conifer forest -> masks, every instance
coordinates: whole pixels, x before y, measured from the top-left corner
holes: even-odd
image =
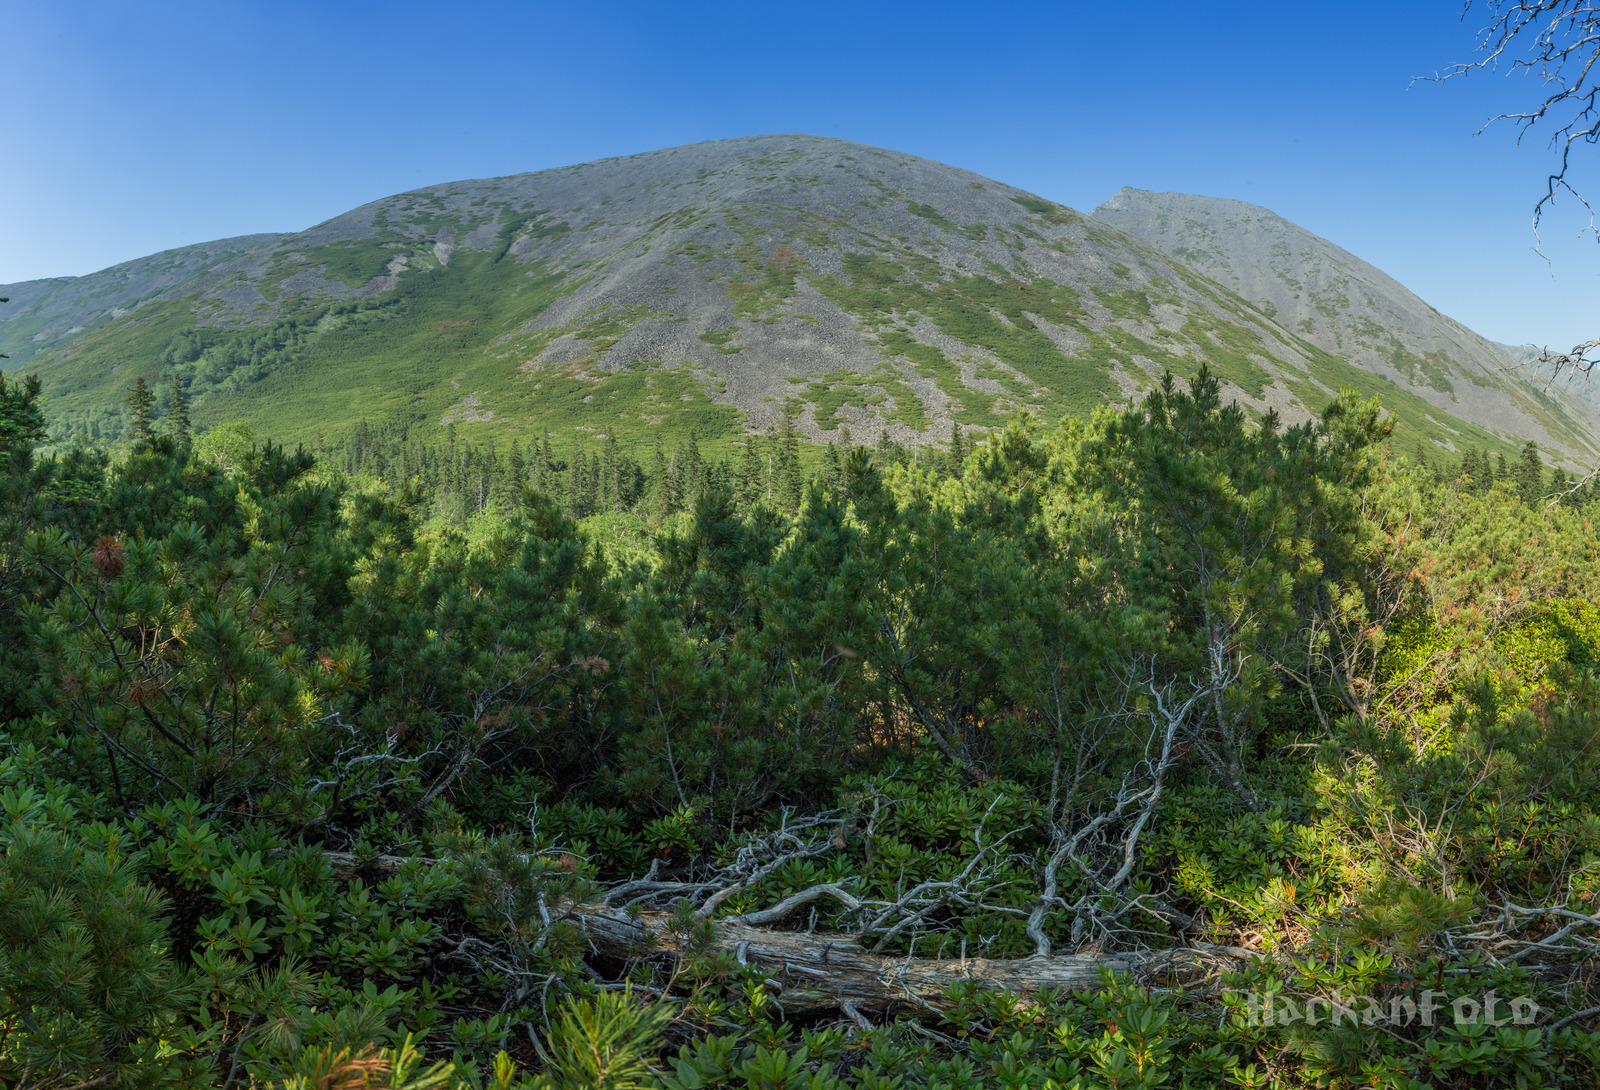
[[[792,419],[704,451],[695,439],[486,442],[361,424],[336,444],[290,450],[233,425],[194,434],[182,392],[134,388],[129,439],[113,447],[48,445],[39,382],[12,373],[0,385],[0,1083],[41,1090],[96,1087],[890,1090],[894,1088],[1589,1087],[1600,1085],[1600,540],[1600,491],[1539,455],[1397,449],[1379,401],[1346,391],[1306,424],[1251,418],[1206,371],[1051,426],[1028,419],[922,446],[801,443]]]

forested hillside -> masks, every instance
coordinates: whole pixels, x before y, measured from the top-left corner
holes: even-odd
[[[47,427],[35,381],[0,386],[0,1075],[7,1086],[560,1087],[1583,1087],[1600,1080],[1600,1004],[1592,972],[1600,891],[1600,564],[1594,495],[1523,457],[1400,458],[1378,403],[1346,392],[1306,424],[1251,419],[1207,371],[1050,428],[1017,420],[956,454],[842,445],[819,464],[784,430],[690,476],[688,450],[617,449],[595,474],[542,440],[471,477],[461,451],[383,434],[315,457],[222,428],[193,441],[177,400],[165,422],[136,407],[128,449],[38,452]],[[657,506],[659,530],[618,549],[588,503]]]

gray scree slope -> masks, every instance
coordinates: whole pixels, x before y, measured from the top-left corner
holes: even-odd
[[[13,286],[15,302],[0,312],[0,343],[30,345],[63,411],[112,412],[135,376],[167,381],[158,352],[117,365],[81,346],[95,325],[99,346],[134,332],[145,306],[182,306],[192,327],[249,328],[308,313],[321,338],[331,302],[402,300],[406,287],[453,276],[469,288],[506,293],[506,268],[560,283],[548,307],[507,327],[474,329],[473,375],[445,402],[421,389],[415,403],[471,405],[453,419],[493,430],[536,426],[543,382],[592,382],[598,405],[609,379],[659,368],[689,368],[712,400],[737,408],[746,428],[764,429],[790,400],[802,403],[801,427],[814,438],[831,438],[847,422],[858,439],[943,440],[951,422],[992,427],[1020,409],[1051,419],[1136,397],[1168,369],[1185,376],[1205,362],[1248,409],[1304,420],[1347,382],[1369,387],[1373,375],[1411,435],[1447,446],[1491,437],[1461,426],[1474,421],[1505,440],[1524,436],[1583,455],[1596,449],[1594,428],[1564,401],[1494,372],[1481,338],[1437,315],[1377,270],[1258,208],[1191,197],[1194,214],[1163,212],[1153,195],[1124,190],[1092,218],[957,167],[865,145],[811,136],[779,135],[710,142],[528,174],[432,186],[376,201],[297,234],[252,236],[166,252],[86,277]],[[293,396],[293,383],[268,373],[230,387],[229,413]],[[456,387],[455,373],[408,375],[413,386]],[[351,358],[379,350],[344,332]]]
[[[1548,446],[1560,446],[1527,411],[1513,390],[1541,380],[1507,350],[1439,312],[1382,271],[1345,250],[1266,209],[1240,201],[1124,188],[1093,210],[1093,217],[1146,241],[1254,303],[1285,328],[1379,376],[1385,377],[1447,412],[1497,432],[1536,438]],[[1582,412],[1589,423],[1600,419],[1591,407],[1558,391],[1563,403]]]

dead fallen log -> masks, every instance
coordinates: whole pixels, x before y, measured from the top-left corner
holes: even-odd
[[[1102,970],[1126,972],[1147,966],[1152,954],[1073,954],[1040,958],[1000,959],[978,958],[932,959],[885,956],[866,951],[850,936],[782,931],[750,926],[732,918],[712,921],[717,931],[712,950],[726,952],[742,963],[756,965],[767,974],[768,986],[786,1016],[853,1007],[881,1011],[891,1006],[929,1015],[949,1009],[948,987],[963,980],[977,980],[994,988],[1032,994],[1046,988],[1061,990],[1097,989],[1102,986]],[[591,904],[572,907],[568,917],[581,926],[597,953],[619,960],[651,950],[673,950],[678,947],[671,914],[649,911],[635,918]]]
[[[994,989],[1033,994],[1048,989],[1059,991],[1095,990],[1103,986],[1103,972],[1150,974],[1157,970],[1204,971],[1228,960],[1261,956],[1245,949],[1200,944],[1164,951],[1071,954],[1010,959],[978,958],[931,959],[877,954],[865,950],[854,935],[776,930],[762,925],[779,921],[811,894],[825,892],[846,899],[844,892],[825,885],[788,899],[782,905],[744,917],[713,917],[706,921],[716,932],[709,951],[726,953],[740,963],[760,968],[780,1010],[788,1017],[840,1010],[858,1019],[860,1010],[895,1011],[928,1018],[950,1008],[949,986],[972,979]],[[616,961],[683,950],[675,915],[654,909],[633,913],[602,903],[584,903],[551,912],[581,927],[595,954]],[[360,868],[356,855],[331,851],[324,853],[340,875],[346,878]],[[433,865],[438,861],[379,856],[366,863],[381,873],[408,862]]]

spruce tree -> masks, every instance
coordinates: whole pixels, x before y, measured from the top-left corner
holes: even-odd
[[[793,513],[799,510],[803,496],[803,479],[801,469],[799,432],[795,425],[795,404],[791,401],[786,408],[782,419],[780,460],[781,470],[780,484],[782,505],[786,511]]]
[[[683,507],[685,496],[683,476],[683,460],[678,454],[668,461],[663,481],[661,510],[663,517],[674,513]]]
[[[747,510],[755,506],[760,496],[762,488],[762,465],[759,447],[759,437],[748,433],[744,439],[744,450],[739,479],[739,496],[741,503]]]
[[[654,438],[648,485],[650,492],[650,519],[653,527],[659,528],[670,511],[668,491],[668,466],[661,443],[659,433]]]
[[[575,519],[583,517],[583,502],[586,472],[583,453],[579,440],[575,435],[573,442],[572,453],[567,466],[567,490],[566,505],[568,515]]]
[[[962,474],[962,470],[968,449],[966,441],[958,422],[952,420],[952,427],[949,451],[949,475],[959,479]]]
[[[684,449],[681,474],[682,491],[681,504],[686,509],[692,508],[703,488],[704,465],[699,451],[695,432],[691,429]]]
[[[1561,503],[1566,506],[1572,506],[1577,496],[1571,491],[1573,482],[1569,474],[1558,466],[1552,470],[1551,479],[1549,485],[1549,494],[1560,499]]]
[[[174,374],[169,392],[168,418],[172,437],[180,444],[188,444],[191,440],[191,422],[181,380],[178,376]]]
[[[553,496],[550,479],[552,452],[548,428],[544,435],[542,444],[536,439],[533,445],[532,460],[532,483],[535,490],[547,496]]]
[[[604,438],[601,457],[601,504],[607,510],[618,512],[623,510],[622,465],[620,450],[616,439],[609,427]]]
[[[837,497],[843,495],[843,463],[838,450],[834,442],[830,441],[824,450],[823,459],[822,480],[829,493]]]
[[[903,463],[907,460],[906,448],[891,437],[887,423],[880,433],[876,447],[877,465],[880,470],[887,470],[891,465]]]
[[[1529,440],[1523,447],[1514,474],[1514,482],[1517,493],[1522,502],[1530,506],[1539,502],[1544,494],[1544,481],[1543,466],[1539,456],[1537,444]]]
[[[517,441],[513,439],[508,455],[507,483],[511,501],[513,505],[520,499],[521,490],[527,482],[527,465],[522,451]]]
[[[583,507],[586,516],[599,513],[601,509],[601,457],[597,455],[586,457],[587,472],[584,481]]]
[[[148,440],[152,434],[152,410],[155,398],[144,378],[136,378],[134,386],[125,400],[132,412],[131,429],[135,441]]]

